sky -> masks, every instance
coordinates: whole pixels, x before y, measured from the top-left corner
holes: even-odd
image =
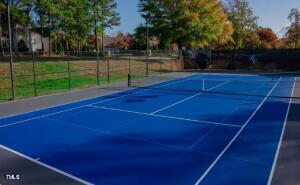
[[[279,33],[285,27],[289,25],[289,22],[287,18],[289,13],[292,8],[296,8],[300,9],[300,0],[249,0],[249,2],[254,11],[255,15],[259,17],[258,24],[260,26],[273,28],[274,32]],[[143,20],[138,12],[137,3],[138,5],[139,0],[115,0],[118,4],[118,11],[121,16],[121,25],[107,31],[109,35],[119,32],[119,31],[127,33],[133,33],[136,27],[143,22]]]

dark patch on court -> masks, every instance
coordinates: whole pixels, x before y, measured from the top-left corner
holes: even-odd
[[[293,99],[291,105],[286,127],[279,153],[278,159],[274,173],[272,181],[272,185],[300,185],[300,99]],[[300,97],[300,78],[297,78],[295,86],[294,97]]]
[[[81,184],[81,183],[41,165],[40,165],[25,158],[0,147],[0,185],[17,185],[21,184],[28,185],[72,185]],[[108,85],[97,87],[83,89],[60,93],[38,97],[31,98],[8,102],[0,103],[0,118],[11,116],[28,112],[69,103],[97,97],[113,93],[121,92],[120,94],[123,95],[130,94],[130,93],[122,92],[127,89],[127,82],[120,83],[116,83]],[[20,180],[7,180],[5,175],[19,175]],[[149,78],[141,82],[146,83],[156,83],[160,82],[160,79],[155,79]],[[189,75],[189,73],[170,73],[165,76],[171,75],[175,75],[179,77]],[[114,98],[109,96],[108,96],[108,98]]]

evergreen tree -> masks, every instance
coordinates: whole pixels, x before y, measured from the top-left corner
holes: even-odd
[[[117,7],[117,2],[116,4],[115,0],[105,0],[102,9],[102,17],[103,19],[101,21],[103,31],[102,32],[102,46],[104,50],[104,41],[105,31],[107,28],[111,28],[114,26],[120,25],[121,17],[120,19],[120,14],[116,11]]]
[[[94,18],[94,34],[96,41],[96,50],[100,51],[99,50],[99,40],[98,33],[100,32],[102,36],[102,48],[104,52],[104,37],[105,31],[107,28],[111,28],[120,24],[120,17],[119,13],[116,12],[117,4],[114,0],[90,0],[91,10],[92,13]]]

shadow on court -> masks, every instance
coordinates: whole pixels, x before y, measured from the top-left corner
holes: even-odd
[[[296,185],[300,184],[300,178],[299,174],[300,168],[300,116],[299,112],[300,112],[300,99],[294,99],[291,104],[290,111],[281,146],[279,155],[272,182],[272,185],[288,185],[286,184]],[[294,94],[296,96],[300,96],[300,79],[298,78],[295,89]]]

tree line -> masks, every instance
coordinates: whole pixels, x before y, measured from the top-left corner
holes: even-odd
[[[259,17],[255,16],[254,11],[247,0],[228,0],[226,4],[218,0],[140,0],[138,4],[138,9],[148,26],[150,38],[149,42],[152,49],[168,49],[175,45],[180,49],[185,48],[210,48],[214,49],[223,48],[228,49],[251,48],[300,48],[300,10],[295,8],[290,13],[287,17],[291,23],[284,37],[279,39],[272,29],[260,27],[257,22]],[[106,29],[119,25],[121,21],[115,0],[34,0],[30,1],[26,0],[0,0],[0,38],[8,38],[7,9],[8,3],[11,7],[13,45],[14,51],[27,50],[31,48],[23,48],[22,43],[18,43],[18,36],[21,35],[29,36],[29,31],[38,32],[41,36],[42,51],[44,51],[43,37],[49,37],[49,41],[50,55],[53,50],[61,51],[65,50],[86,51],[104,50],[104,38]],[[113,46],[123,49],[146,49],[147,38],[146,35],[146,24],[144,23],[135,29],[135,34],[118,34],[114,40]],[[8,46],[4,39],[0,39],[0,52],[2,53]]]
[[[260,27],[257,22],[259,17],[255,16],[253,9],[247,0],[228,0],[226,4],[218,0],[141,0],[138,6],[141,14],[149,23],[151,35],[155,35],[160,41],[160,48],[167,48],[172,43],[176,43],[179,48],[198,48],[200,47],[238,49],[239,48],[280,48],[284,47],[291,48],[300,48],[300,10],[295,8],[291,10],[290,14],[287,16],[291,24],[288,28],[284,38],[279,39],[272,29]],[[136,30],[136,36],[141,42],[145,40],[145,25],[140,25]],[[140,45],[145,45],[145,43],[140,43]]]
[[[8,33],[7,6],[9,3],[11,10],[11,22],[13,46],[14,51],[18,51],[20,48],[18,41],[18,35],[24,35],[29,37],[29,32],[32,31],[39,33],[41,36],[40,41],[42,45],[42,52],[45,46],[42,37],[49,37],[49,48],[51,53],[53,49],[58,51],[67,50],[74,50],[78,51],[104,48],[104,34],[106,29],[120,24],[120,14],[116,11],[117,7],[117,3],[113,0],[34,0],[30,1],[26,0],[0,0],[0,38],[4,37],[8,38]],[[4,51],[5,46],[1,38],[0,51]]]

